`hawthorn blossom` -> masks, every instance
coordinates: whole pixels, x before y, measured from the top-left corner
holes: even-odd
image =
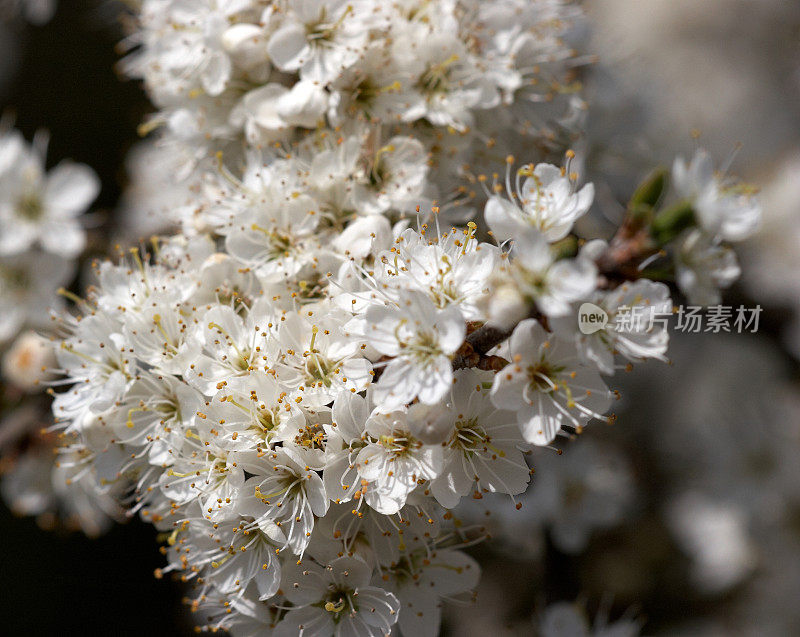
[[[514,421],[514,413],[496,408],[486,397],[488,392],[483,383],[491,380],[491,375],[485,375],[469,370],[457,372],[451,393],[443,408],[434,408],[436,426],[446,437],[442,442],[442,470],[431,484],[431,493],[442,506],[453,509],[462,497],[474,494],[478,497],[487,492],[500,492],[514,496],[525,491],[531,475],[522,452],[525,446]]]
[[[426,444],[411,433],[409,420],[404,412],[381,413],[375,409],[369,414],[364,398],[343,394],[334,403],[334,425],[328,434],[333,438],[331,450],[330,465],[326,478],[331,497],[337,502],[345,502],[352,498],[361,499],[369,506],[385,515],[395,514],[403,508],[412,492],[421,484],[433,479],[442,472],[442,451],[439,445]]]
[[[371,361],[364,357],[359,341],[346,337],[345,326],[350,315],[331,311],[314,322],[292,315],[281,320],[276,336],[280,343],[281,350],[272,366],[280,381],[289,391],[291,398],[302,400],[304,405],[319,407],[330,403],[343,391],[363,391],[370,382],[373,374]]]
[[[386,5],[370,0],[344,2],[337,0],[285,1],[267,7],[253,0],[225,3],[209,0],[187,7],[175,0],[150,0],[141,6],[138,30],[131,34],[130,45],[139,45],[122,63],[127,74],[143,78],[152,100],[161,110],[151,120],[153,126],[164,126],[169,140],[196,165],[208,151],[224,149],[232,139],[242,134],[251,146],[287,141],[296,129],[314,129],[319,123],[351,129],[366,121],[405,123],[416,128],[422,142],[426,126],[434,129],[425,143],[427,151],[440,151],[442,135],[452,130],[459,134],[454,155],[441,154],[439,167],[452,178],[473,152],[472,141],[495,135],[495,123],[508,121],[506,110],[530,123],[515,141],[521,151],[530,141],[550,133],[548,120],[560,111],[569,111],[575,97],[549,88],[554,80],[566,83],[574,51],[561,39],[581,13],[570,6],[544,0],[487,13],[480,5],[464,6],[438,2],[422,6]],[[382,139],[372,149],[380,149],[387,141]]]
[[[408,211],[420,202],[427,185],[426,178],[429,170],[426,159],[426,149],[418,139],[397,136],[390,139],[371,156],[366,158],[363,169],[364,176],[354,190],[353,197],[353,205],[364,214],[376,214],[392,210]]]
[[[449,306],[441,310],[436,308],[427,296],[419,292],[409,290],[400,296],[398,304],[369,306],[363,319],[350,324],[353,331],[362,334],[379,353],[392,357],[386,365],[374,390],[376,399],[387,412],[399,408],[418,397],[421,402],[431,404],[438,402],[449,388],[452,381],[451,359],[464,339],[465,333],[464,319],[456,306]]]
[[[402,634],[436,634],[441,605],[452,597],[469,600],[479,569],[457,549],[473,531],[462,531],[450,510],[468,500],[509,497],[523,507],[532,529],[547,528],[566,551],[582,544],[594,527],[609,526],[627,502],[625,484],[585,457],[565,475],[541,462],[545,474],[528,492],[531,472],[525,455],[568,431],[580,432],[593,417],[603,419],[612,399],[599,374],[613,371],[616,352],[632,361],[665,356],[665,331],[580,335],[572,312],[583,302],[596,303],[615,319],[629,306],[664,311],[671,305],[666,287],[648,280],[610,284],[599,277],[597,262],[610,247],[602,242],[584,246],[575,256],[563,256],[537,228],[527,226],[501,248],[481,241],[481,227],[474,221],[440,230],[438,216],[419,220],[415,230],[398,213],[406,194],[366,213],[356,203],[372,185],[365,174],[377,147],[368,135],[336,140],[322,127],[318,139],[305,139],[290,153],[279,150],[246,153],[239,173],[222,163],[203,178],[194,212],[180,211],[178,236],[159,242],[153,256],[136,253],[119,264],[103,263],[95,268],[97,282],[72,319],[63,319],[57,366],[73,385],[56,393],[54,411],[68,444],[62,455],[73,473],[92,477],[101,495],[113,494],[167,537],[165,572],[180,572],[197,583],[194,605],[213,629],[297,632],[384,634],[396,625]],[[417,197],[429,192],[430,165],[408,161]],[[338,560],[356,560],[359,581],[349,589],[333,564]],[[566,496],[588,507],[553,506]],[[511,336],[495,327],[499,307]],[[484,333],[500,335],[483,345]]]
[[[453,598],[467,594],[476,586],[480,573],[479,565],[466,554],[456,550],[436,548],[432,553],[428,554],[420,550],[407,551],[387,569],[386,586],[396,596],[400,603],[398,625],[402,636],[420,635],[424,637],[437,635],[439,630],[442,602],[442,598]]]
[[[284,191],[282,175],[255,166],[235,188],[223,203],[224,209],[230,210],[230,221],[220,229],[226,240],[226,247],[229,253],[254,268],[259,276],[266,279],[296,274],[312,257],[310,250],[314,247],[314,234],[318,224],[317,203],[310,195]]]
[[[721,244],[709,235],[695,229],[689,231],[680,239],[675,253],[676,281],[681,290],[693,304],[710,305],[720,303],[720,290],[729,287],[739,276],[741,271],[734,251],[728,246]]]
[[[358,558],[341,557],[324,566],[309,562],[285,569],[283,578],[285,594],[292,607],[275,629],[275,635],[286,636],[301,634],[315,636],[355,637],[359,635],[379,637],[390,633],[393,625],[397,622],[400,605],[395,595],[380,588],[369,585],[372,570]]]
[[[29,148],[17,132],[3,134],[0,130],[0,226],[9,230],[0,233],[0,256],[20,255],[35,246],[41,246],[44,250],[65,258],[73,258],[84,249],[86,238],[77,216],[84,212],[98,195],[100,188],[99,179],[88,166],[71,162],[62,162],[49,173],[45,173],[44,160],[45,146],[41,137]]]
[[[495,406],[516,411],[517,422],[524,439],[537,445],[548,445],[566,425],[578,431],[592,418],[601,418],[611,403],[611,395],[596,371],[580,365],[574,344],[560,340],[548,334],[536,320],[528,319],[519,323],[509,340],[508,349],[511,362],[495,376],[491,392],[491,399]]]
[[[519,234],[529,227],[536,228],[550,243],[564,238],[570,231],[575,221],[588,211],[594,198],[594,186],[590,182],[577,191],[572,175],[566,174],[566,170],[550,164],[540,164],[521,168],[517,172],[515,189],[508,191],[509,201],[496,195],[491,197],[486,204],[485,217],[495,236],[500,240],[506,240]],[[525,181],[520,185],[520,179],[526,177]]]
[[[74,271],[74,264],[56,255],[32,251],[19,255],[0,257],[0,343],[12,339],[25,324],[34,327],[41,327],[49,323],[49,309],[57,309],[62,305],[62,301],[56,297],[57,290],[71,279]]]
[[[452,228],[433,240],[411,228],[405,229],[396,239],[393,246],[377,255],[379,263],[375,267],[374,277],[376,285],[396,301],[402,290],[409,288],[425,292],[437,307],[443,309],[449,306],[457,306],[467,320],[479,320],[484,318],[481,306],[489,292],[489,278],[499,262],[499,250],[490,244],[478,241],[475,236],[475,224],[463,230]]]
[[[267,43],[267,51],[274,64],[283,71],[298,71],[301,78],[323,84],[334,79],[341,70],[356,60],[366,44],[369,31],[369,21],[374,19],[367,3],[345,2],[338,0],[313,0],[303,3],[288,3],[285,11],[268,13],[271,27],[274,20],[275,25]]]
[[[722,177],[714,173],[712,159],[706,151],[698,150],[688,164],[681,158],[676,159],[673,168],[673,177],[676,188],[680,195],[691,201],[701,226],[708,234],[730,241],[740,241],[750,236],[759,228],[761,221],[761,207],[753,192],[748,188],[725,182]]]
[[[630,361],[636,362],[651,358],[663,360],[668,346],[669,336],[667,329],[667,321],[672,312],[672,304],[667,285],[642,279],[631,283],[626,282],[610,292],[597,292],[591,296],[591,303],[606,312],[608,322],[605,327],[591,334],[574,331],[575,316],[567,316],[553,322],[554,329],[565,335],[575,336],[580,358],[584,363],[596,366],[603,374],[613,374],[615,354],[619,354]]]
[[[597,271],[595,264],[589,259],[580,254],[577,258],[556,260],[550,246],[542,235],[535,230],[529,230],[515,238],[512,249],[512,260],[507,270],[519,295],[534,302],[543,313],[555,317],[566,315],[572,308],[571,304],[591,294],[596,287]]]
[[[169,168],[175,179],[140,170],[149,188],[134,188],[126,209],[144,206],[163,212],[162,226],[176,231],[118,263],[98,262],[85,298],[77,300],[70,315],[54,320],[57,342],[53,413],[60,444],[58,477],[74,481],[84,496],[118,503],[156,528],[164,542],[165,568],[193,584],[190,603],[205,628],[240,635],[435,635],[444,603],[472,598],[480,567],[460,549],[482,538],[486,531],[462,525],[451,510],[467,500],[501,498],[512,506],[542,502],[521,515],[536,532],[546,525],[561,549],[576,550],[595,528],[611,524],[630,499],[624,472],[580,450],[530,485],[530,451],[605,415],[612,399],[599,374],[613,372],[616,353],[632,361],[666,356],[666,331],[579,335],[573,311],[584,302],[596,303],[614,319],[628,306],[665,310],[670,303],[667,287],[646,279],[646,260],[672,252],[680,288],[709,298],[734,277],[724,240],[739,239],[752,227],[748,194],[690,168],[675,168],[681,198],[690,200],[696,216],[662,242],[642,227],[647,245],[621,263],[607,244],[589,249],[575,224],[591,207],[595,186],[579,186],[572,171],[537,161],[517,172],[516,183],[481,194],[494,154],[554,148],[580,127],[572,28],[581,11],[576,5],[550,0],[380,3],[375,0],[235,0],[144,0],[126,45],[134,48],[122,65],[128,74],[142,79],[156,109],[142,131],[158,129],[154,165]],[[76,215],[90,203],[90,179],[74,167],[44,174],[42,158],[11,135],[0,144],[0,230],[25,226],[25,246],[0,248],[0,340],[9,341],[24,327],[40,327],[53,293],[71,270],[50,248],[78,252]],[[30,489],[31,511],[41,509],[47,490]],[[17,213],[37,209],[44,221],[28,224]]]
[[[274,526],[274,536],[292,549],[296,553],[302,554],[310,539],[314,524],[315,517],[321,517],[325,514],[329,501],[321,478],[314,472],[308,469],[294,450],[281,448],[267,455],[266,462],[258,462],[252,457],[248,470],[255,475],[244,484],[245,492],[252,489],[252,497],[259,502],[251,504],[249,508],[254,513],[255,521],[265,530]]]
[[[42,381],[52,378],[51,370],[55,363],[55,353],[53,344],[43,337],[32,331],[27,331],[20,335],[3,355],[1,368],[3,377],[17,386],[27,391],[36,391]]]

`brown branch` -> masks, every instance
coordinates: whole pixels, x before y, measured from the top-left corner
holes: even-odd
[[[507,339],[513,331],[513,326],[509,328],[501,328],[489,325],[482,325],[468,334],[465,341],[456,353],[453,363],[453,369],[456,370],[464,368],[475,367],[482,369],[490,369],[501,368],[508,362],[500,357],[487,355],[487,352]]]
[[[485,370],[497,371],[507,365],[508,361],[501,357],[487,354],[489,351],[506,340],[511,334],[515,326],[503,328],[487,324],[471,323],[468,327],[468,333],[464,343],[457,352],[453,360],[453,370],[472,367]],[[535,310],[528,318],[534,318],[539,321],[546,330],[551,331],[546,316]]]
[[[597,287],[604,288],[613,287],[625,281],[635,280],[641,277],[639,266],[644,260],[657,252],[658,248],[653,241],[648,228],[635,220],[632,216],[628,216],[610,242],[606,251],[596,259],[596,263],[600,277]]]

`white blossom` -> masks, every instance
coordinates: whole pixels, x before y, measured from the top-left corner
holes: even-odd
[[[52,377],[52,369],[55,363],[55,354],[53,344],[43,337],[32,331],[28,331],[21,334],[4,354],[2,360],[2,376],[19,387],[29,391],[35,391],[41,382]]]
[[[62,162],[49,173],[45,173],[43,144],[39,143],[29,148],[18,133],[0,133],[0,226],[5,229],[0,235],[0,256],[18,255],[35,246],[65,258],[75,257],[85,246],[86,238],[77,216],[84,212],[97,196],[100,189],[99,179],[88,166],[71,162]]]
[[[733,504],[710,501],[697,492],[689,492],[680,495],[669,504],[667,513],[670,526],[682,548],[692,559],[692,578],[701,590],[712,592],[723,591],[740,582],[755,565],[756,548],[748,536],[745,513]],[[712,535],[716,540],[711,544],[704,540]]]
[[[631,283],[626,282],[610,292],[597,292],[589,297],[592,304],[606,312],[608,324],[592,334],[576,333],[574,328],[575,316],[567,316],[553,322],[554,329],[566,336],[574,336],[581,359],[589,365],[595,365],[603,374],[614,374],[616,353],[633,362],[653,358],[664,360],[669,338],[667,322],[673,309],[668,286],[641,278]]]
[[[569,258],[556,260],[550,246],[542,235],[537,230],[529,230],[516,237],[513,244],[509,269],[510,275],[521,294],[534,302],[543,313],[553,317],[564,316],[572,310],[571,304],[590,295],[596,287],[597,269],[593,261],[580,254],[574,259]]]
[[[372,570],[358,558],[341,557],[324,566],[308,562],[284,570],[285,594],[293,606],[277,626],[274,634],[282,636],[302,634],[313,636],[355,637],[359,635],[379,637],[390,633],[393,625],[397,622],[400,605],[396,597],[380,588],[369,585]]]
[[[550,164],[539,164],[534,167],[527,166],[517,170],[516,187],[508,192],[510,200],[504,199],[497,195],[491,197],[486,204],[485,217],[495,236],[500,240],[506,240],[519,235],[529,227],[533,227],[543,234],[547,241],[554,242],[564,238],[570,231],[575,221],[588,211],[592,203],[594,195],[594,184],[587,184],[577,191],[573,176],[566,174],[566,170]],[[525,177],[525,181],[520,185],[520,177]]]
[[[495,376],[491,393],[492,402],[498,407],[516,411],[517,422],[525,440],[538,445],[546,445],[552,442],[560,431],[566,426],[579,430],[592,418],[601,418],[610,405],[611,395],[596,371],[579,364],[575,345],[547,334],[537,320],[529,319],[518,324],[508,342],[508,351],[511,362]]]
[[[121,238],[151,227],[175,232],[117,262],[96,263],[85,299],[76,299],[69,315],[55,318],[54,428],[60,441],[58,477],[74,481],[85,526],[100,526],[99,506],[113,501],[154,526],[164,541],[165,572],[192,582],[191,603],[207,629],[239,635],[436,635],[445,602],[471,600],[481,569],[463,549],[483,538],[486,528],[461,523],[464,502],[501,498],[522,516],[505,529],[525,529],[527,543],[536,545],[546,527],[559,550],[578,551],[596,529],[612,526],[632,500],[627,466],[612,449],[581,445],[538,462],[532,448],[581,431],[592,418],[607,420],[612,396],[599,374],[614,372],[617,354],[628,360],[665,359],[668,339],[664,325],[634,331],[579,333],[575,313],[581,303],[596,303],[613,321],[635,307],[661,314],[672,309],[667,286],[642,278],[651,259],[673,253],[678,286],[693,299],[713,300],[739,273],[725,240],[740,240],[755,228],[758,207],[750,192],[712,174],[705,157],[672,170],[679,196],[694,212],[693,227],[662,245],[642,227],[640,252],[615,262],[620,239],[582,245],[595,190],[571,171],[572,152],[564,169],[542,161],[580,126],[572,31],[579,7],[559,0],[446,1],[304,0],[143,0],[122,70],[142,80],[156,110],[141,131],[155,131],[154,147],[140,155],[125,210],[146,208],[159,216],[150,227],[137,217]],[[77,218],[98,192],[89,169],[65,163],[45,175],[43,155],[11,133],[0,138],[0,343],[48,322],[55,290],[68,282],[85,237]],[[34,383],[41,351],[24,340],[4,354],[4,374],[22,386]],[[543,150],[532,163],[498,185],[493,155]],[[17,498],[32,513],[51,505],[51,492],[38,483]],[[565,626],[588,635],[587,623],[553,610],[544,623],[554,636]],[[17,481],[30,481],[39,461],[21,463]]]
[[[71,262],[52,254],[31,251],[19,255],[0,257],[0,343],[12,339],[25,324],[32,327],[43,327],[49,323],[50,310],[59,308],[62,303],[56,296],[57,290],[71,279],[74,271],[74,266]]]
[[[720,289],[729,287],[739,276],[741,271],[734,251],[728,246],[721,244],[709,235],[695,229],[687,232],[679,241],[675,255],[676,271],[676,281],[681,290],[688,298],[691,303],[701,305],[714,305],[720,302]]]
[[[487,399],[488,386],[491,376],[468,370],[457,372],[452,390],[443,407],[434,407],[432,417],[436,429],[442,434],[442,471],[431,484],[431,493],[443,507],[453,508],[463,496],[481,497],[485,492],[498,492],[514,495],[524,492],[531,476],[521,451],[526,446],[521,438],[512,412],[498,409]]]
[[[438,310],[427,296],[419,292],[410,290],[403,293],[396,304],[372,305],[367,309],[364,318],[349,324],[354,332],[362,334],[379,353],[393,358],[385,365],[375,389],[377,399],[385,410],[392,411],[410,402],[417,396],[422,403],[431,404],[438,402],[449,388],[452,382],[451,358],[464,340],[465,330],[463,317],[455,305]]]
[[[748,188],[729,183],[714,172],[712,160],[709,154],[699,149],[688,164],[681,158],[676,159],[673,169],[673,177],[676,188],[681,195],[691,201],[701,227],[709,234],[730,241],[741,241],[752,235],[759,228],[761,221],[761,208],[757,198]]]

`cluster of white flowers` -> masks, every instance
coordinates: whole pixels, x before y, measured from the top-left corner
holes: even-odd
[[[479,566],[457,548],[480,538],[481,532],[455,524],[451,510],[464,498],[495,492],[515,496],[525,492],[531,475],[524,454],[605,416],[613,397],[600,374],[614,374],[616,353],[632,362],[665,356],[668,336],[662,324],[637,333],[579,333],[576,320],[578,305],[591,300],[610,310],[637,305],[670,312],[668,287],[643,278],[612,287],[607,262],[612,246],[590,241],[571,257],[559,246],[591,202],[591,185],[578,189],[569,171],[545,164],[518,169],[518,188],[490,196],[485,216],[501,246],[479,240],[477,224],[441,229],[435,212],[428,223],[390,220],[396,203],[347,216],[331,214],[328,202],[360,192],[337,168],[353,152],[347,141],[322,135],[292,155],[266,162],[259,155],[239,179],[222,167],[225,189],[210,189],[196,208],[206,231],[181,234],[120,262],[97,264],[95,284],[82,304],[83,316],[63,324],[68,333],[58,353],[60,371],[77,384],[56,396],[54,410],[64,432],[63,465],[92,471],[101,492],[119,494],[168,536],[168,568],[197,583],[196,605],[210,625],[240,634],[362,634],[385,635],[396,622],[404,635],[437,633],[440,598],[466,593],[475,585]],[[422,157],[406,159],[405,175],[426,170]],[[381,198],[367,197],[353,208],[358,212]]]
[[[713,174],[705,154],[672,170],[677,202],[661,209],[665,172],[646,180],[631,200],[626,223],[610,242],[578,236],[574,226],[591,208],[595,189],[572,171],[573,151],[563,167],[543,162],[516,168],[508,155],[503,179],[481,173],[498,145],[505,153],[537,141],[550,149],[576,115],[570,70],[578,61],[565,39],[578,12],[562,0],[425,1],[323,0],[144,0],[126,69],[143,80],[159,111],[144,129],[159,128],[165,163],[184,184],[160,202],[180,232],[114,262],[96,262],[94,282],[72,316],[61,319],[57,369],[68,387],[53,394],[60,441],[58,471],[91,489],[100,501],[117,500],[162,531],[169,571],[194,584],[193,606],[206,627],[243,635],[436,635],[443,600],[469,599],[479,577],[479,565],[461,549],[483,538],[485,530],[464,523],[453,510],[464,499],[495,493],[522,497],[531,481],[530,451],[581,432],[592,419],[613,421],[607,377],[637,361],[665,358],[668,336],[664,322],[625,332],[578,330],[580,305],[591,302],[612,317],[637,307],[665,315],[672,310],[668,280],[706,303],[739,272],[724,241],[741,241],[759,222],[757,200]],[[97,194],[97,180],[86,168],[64,164],[45,177],[42,157],[11,134],[0,139],[0,304],[0,339],[46,315],[32,295],[51,293],[70,276],[65,264],[83,248],[84,235],[75,218]],[[574,454],[595,506],[581,515],[532,504],[568,550],[578,550],[593,527],[611,523],[604,494],[626,500],[618,485],[595,480],[586,457]],[[22,276],[45,276],[53,261],[52,285],[29,285]],[[676,268],[652,269],[665,254],[675,255]]]
[[[676,160],[672,172],[676,190],[691,207],[697,222],[697,227],[687,230],[681,238],[676,253],[676,281],[691,302],[703,305],[712,305],[720,302],[719,288],[726,288],[739,278],[740,270],[735,254],[725,242],[739,242],[751,237],[759,228],[761,221],[761,208],[753,187],[739,183],[714,171],[712,158],[704,151],[698,150],[689,164],[680,158]]]
[[[505,152],[516,152],[538,141],[551,144],[573,129],[585,105],[576,95],[575,66],[582,64],[567,40],[581,14],[579,7],[563,0],[499,0],[487,4],[471,0],[405,0],[387,3],[374,0],[293,0],[183,1],[145,0],[138,14],[139,28],[127,41],[134,50],[122,65],[127,74],[142,78],[159,111],[144,128],[161,127],[191,166],[219,150],[238,160],[243,139],[251,148],[290,143],[323,125],[371,147],[357,167],[369,186],[389,190],[395,170],[421,151],[438,176],[434,183],[444,189],[483,158],[493,162],[492,148],[500,144]],[[414,140],[400,139],[392,155],[386,153],[390,136],[412,133]],[[372,203],[385,208],[394,195]]]

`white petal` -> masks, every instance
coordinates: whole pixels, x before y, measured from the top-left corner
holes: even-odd
[[[563,416],[549,397],[542,397],[534,401],[534,404],[522,409],[517,412],[518,422],[522,434],[525,441],[541,446],[552,443],[560,429]]]
[[[267,46],[268,52],[274,64],[282,70],[289,71],[296,70],[307,61],[311,54],[311,50],[306,39],[306,30],[302,25],[295,23],[288,23],[282,27],[271,36]]]
[[[85,165],[71,162],[62,162],[48,174],[45,187],[44,196],[45,204],[48,209],[55,209],[60,216],[74,216],[84,211],[98,195],[100,190],[100,183],[99,179],[92,169]]]
[[[86,235],[84,231],[77,222],[71,222],[48,224],[40,238],[43,248],[49,252],[68,258],[72,258],[78,256],[83,250],[86,244]]]
[[[418,395],[420,402],[430,405],[437,404],[447,393],[452,385],[453,379],[452,365],[449,358],[442,356],[427,367],[420,373],[418,370]]]
[[[519,231],[525,227],[520,218],[521,212],[514,204],[498,196],[491,196],[487,202],[485,207],[484,214],[486,222],[491,229],[496,239],[501,242],[514,237]]]

